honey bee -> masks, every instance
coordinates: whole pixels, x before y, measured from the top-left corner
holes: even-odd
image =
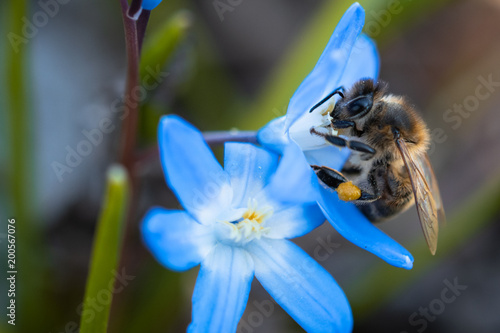
[[[328,143],[340,147],[346,147],[353,151],[340,172],[325,166],[311,165],[320,181],[327,187],[337,191],[345,185],[351,182],[360,193],[354,198],[350,198],[360,211],[372,222],[385,220],[407,209],[415,202],[420,222],[428,246],[433,256],[437,250],[438,229],[439,221],[444,221],[445,216],[437,182],[426,152],[429,144],[429,133],[425,123],[416,111],[405,98],[388,93],[386,84],[380,81],[376,82],[370,79],[362,79],[355,83],[351,89],[345,92],[341,86],[311,108],[310,113],[334,96],[339,95],[340,99],[326,111],[325,116],[329,112],[329,123],[323,126],[310,128],[310,133],[324,138]]]

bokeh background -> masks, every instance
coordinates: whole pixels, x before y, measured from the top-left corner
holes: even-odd
[[[365,32],[377,41],[381,58],[380,78],[389,82],[392,92],[407,95],[422,112],[434,136],[430,154],[441,189],[448,221],[441,229],[437,255],[429,255],[414,209],[378,226],[412,252],[416,260],[412,270],[397,269],[343,239],[328,223],[295,241],[310,253],[335,277],[350,301],[355,319],[354,332],[500,332],[500,77],[500,0],[394,0],[360,1],[366,10]],[[0,6],[1,31],[0,58],[0,213],[1,268],[5,273],[7,217],[17,219],[18,268],[17,327],[7,326],[5,316],[0,322],[0,331],[39,332],[77,332],[72,324],[80,321],[78,310],[83,298],[96,222],[104,193],[106,168],[117,159],[120,121],[112,106],[123,95],[126,61],[123,28],[118,1],[60,0],[56,13],[34,30],[27,30],[22,43],[13,45],[8,34],[34,18],[48,1],[1,1]],[[113,300],[109,332],[184,332],[190,320],[190,300],[198,269],[182,273],[170,272],[159,265],[142,245],[138,225],[146,210],[154,204],[175,209],[179,205],[166,185],[155,153],[156,122],[161,115],[175,112],[203,130],[258,129],[270,120],[285,113],[288,100],[305,75],[312,69],[341,15],[349,7],[351,1],[249,0],[191,1],[166,0],[152,12],[145,43],[152,49],[160,42],[165,61],[158,68],[164,75],[158,88],[150,91],[142,105],[139,126],[137,189],[132,216],[127,221],[119,267],[134,278]],[[258,306],[272,300],[255,279],[239,332],[299,332],[303,331],[276,303],[264,313]],[[111,118],[117,129],[106,134],[77,165],[58,177],[53,162],[64,163],[67,156],[103,118]],[[166,41],[153,38],[169,27],[177,34]],[[6,309],[6,279],[1,278],[0,306]],[[450,284],[461,286],[450,291]]]

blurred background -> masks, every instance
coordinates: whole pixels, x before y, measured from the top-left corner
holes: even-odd
[[[355,319],[354,332],[500,332],[500,114],[500,0],[373,0],[360,2],[366,10],[365,32],[378,42],[381,59],[380,78],[388,82],[392,92],[405,95],[421,110],[433,136],[430,155],[439,183],[449,222],[441,228],[437,255],[429,255],[414,209],[378,226],[414,254],[414,268],[410,271],[394,268],[373,255],[345,241],[327,222],[310,234],[295,240],[334,276],[349,298]],[[120,121],[116,108],[124,89],[126,56],[119,1],[10,1],[1,1],[0,90],[0,247],[6,253],[7,218],[16,218],[18,267],[17,326],[7,325],[5,317],[0,322],[0,331],[39,332],[76,332],[84,292],[96,222],[104,194],[106,168],[117,159]],[[198,269],[182,273],[170,272],[159,265],[142,245],[138,225],[146,210],[154,205],[177,209],[178,203],[166,185],[155,153],[157,121],[162,114],[177,113],[202,130],[258,129],[270,120],[284,114],[291,95],[315,63],[339,19],[351,1],[250,0],[166,0],[151,13],[144,49],[164,52],[159,65],[142,68],[144,73],[157,73],[159,86],[147,91],[140,113],[135,207],[126,227],[119,268],[134,278],[113,298],[109,332],[184,332],[190,320],[191,296]],[[239,326],[238,332],[302,332],[299,326],[270,297],[254,279],[248,305]],[[74,157],[73,152],[101,126],[103,119],[111,119],[111,129],[87,149],[86,156]],[[8,306],[6,279],[1,279],[0,307]],[[6,256],[2,255],[1,268],[6,272]],[[273,304],[264,312],[261,304]],[[24,28],[22,36],[11,34]]]

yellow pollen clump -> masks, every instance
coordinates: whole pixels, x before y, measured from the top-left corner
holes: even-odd
[[[349,182],[345,182],[340,184],[337,188],[336,190],[340,199],[344,201],[350,201],[359,199],[361,196],[361,190],[355,185],[350,181]]]

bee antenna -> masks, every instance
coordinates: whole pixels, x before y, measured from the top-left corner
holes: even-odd
[[[329,94],[316,104],[309,110],[309,113],[313,112],[314,110],[323,104],[332,97],[336,94],[340,95],[342,97],[340,98],[345,98],[344,93],[344,87],[339,87]]]

